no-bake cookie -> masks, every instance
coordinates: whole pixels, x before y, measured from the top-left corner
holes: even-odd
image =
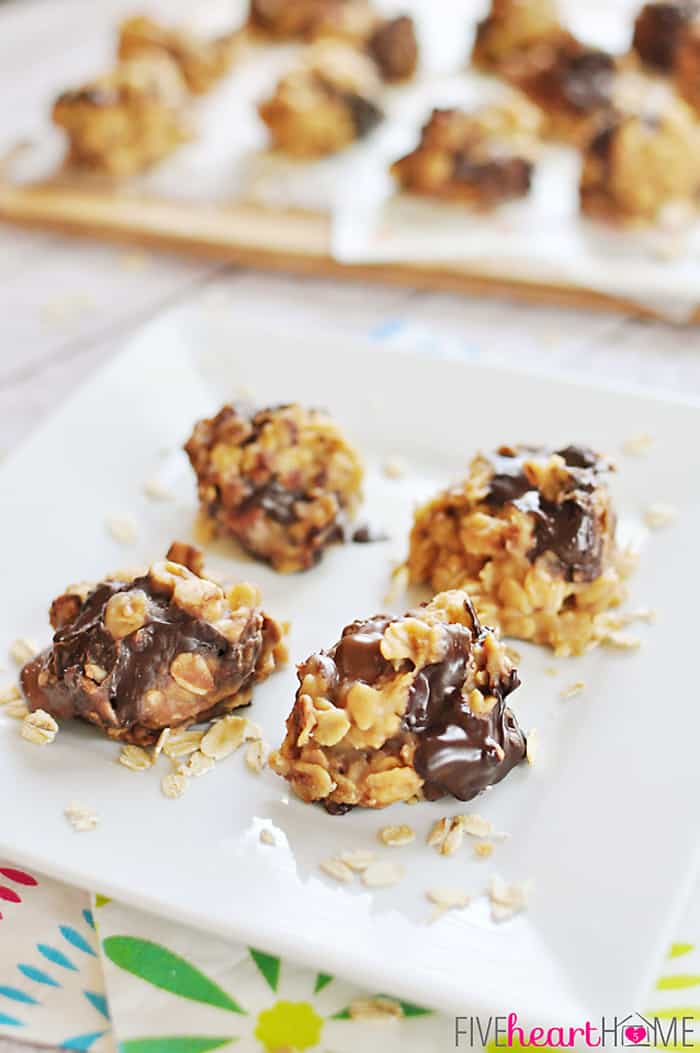
[[[617,63],[613,56],[604,51],[583,45],[570,35],[552,46],[546,45],[534,49],[522,67],[511,71],[510,80],[543,110],[546,120],[546,134],[551,137],[577,143],[585,141],[595,121],[613,105],[615,91]]]
[[[121,573],[96,584],[73,585],[51,603],[50,622],[55,631],[52,645],[22,667],[21,682],[30,710],[42,710],[59,719],[78,717],[99,727],[111,738],[140,745],[154,743],[163,728],[198,722],[250,702],[252,685],[270,675],[286,656],[282,626],[260,609],[258,590],[244,583],[225,592],[218,584],[202,576],[202,555],[193,547],[175,542],[165,559],[132,578]],[[189,560],[190,568],[175,559]]]
[[[618,112],[608,115],[584,149],[580,183],[581,209],[590,216],[610,221],[654,221],[665,206],[675,202],[682,202],[690,207],[695,201],[700,187],[700,140],[697,126],[691,111],[682,101],[671,99],[660,111],[636,116]]]
[[[541,108],[546,119],[544,130],[548,136],[577,143],[585,140],[593,120],[612,105],[618,62],[611,54],[583,43],[561,25],[556,5],[546,0],[525,3],[520,0],[494,0],[490,14],[478,27],[473,60],[478,66],[499,73]]]
[[[429,584],[436,591],[458,586],[467,589],[481,617],[489,624],[498,625],[504,634],[549,645],[561,655],[581,653],[603,636],[602,620],[596,617],[622,601],[624,590],[615,539],[616,519],[606,481],[610,463],[587,448],[572,446],[555,450],[526,446],[500,447],[493,455],[479,454],[472,461],[467,477],[439,494],[416,511],[410,538],[408,569],[411,582]]]
[[[448,794],[465,801],[504,778],[526,755],[526,740],[505,700],[520,683],[505,648],[491,630],[482,626],[466,593],[456,589],[436,596],[431,602],[400,617],[380,615],[346,625],[338,642],[329,650],[312,655],[298,667],[299,686],[283,744],[270,758],[271,767],[288,781],[302,800],[321,802],[330,813],[341,813],[356,805],[377,808],[419,796],[434,800]]]
[[[197,477],[202,511],[217,532],[237,539],[250,553],[271,563],[276,570],[290,572],[307,569],[317,562],[328,545],[343,538],[347,524],[360,501],[363,471],[357,454],[328,414],[294,404],[254,411],[227,405],[213,418],[199,421],[185,447]]]
[[[413,76],[417,67],[419,50],[414,21],[409,15],[401,15],[391,18],[381,18],[365,0],[342,0],[327,5],[310,27],[309,35],[313,40],[329,37],[339,39],[363,49],[374,61],[383,80],[387,82],[403,81]]]
[[[380,83],[372,61],[350,46],[337,42],[327,41],[313,45],[299,67],[286,74],[279,82],[273,95],[259,105],[259,113],[269,130],[273,144],[285,153],[300,157],[319,157],[337,152],[371,132],[384,116],[378,102]]]
[[[635,19],[633,35],[633,48],[643,63],[655,69],[669,73],[674,67],[678,45],[682,37],[685,28],[700,11],[700,4],[695,0],[671,0],[671,2],[652,2],[644,4]]]
[[[123,61],[113,70],[76,90],[63,93],[55,102],[52,115],[55,123],[66,131],[69,141],[69,161],[77,165],[106,172],[115,177],[128,177],[165,157],[191,135],[184,108],[187,90],[177,65],[165,55],[150,55]]]
[[[391,171],[403,188],[410,192],[453,200],[480,207],[489,207],[506,200],[526,195],[530,189],[533,166],[533,143],[540,125],[539,111],[524,99],[516,99],[504,105],[493,105],[471,112],[454,109],[435,110],[422,130],[420,142],[416,149],[393,164]]]
[[[492,0],[489,14],[478,24],[472,56],[474,64],[485,70],[506,75],[513,65],[517,66],[526,59],[534,47],[544,44],[549,46],[557,44],[567,34],[561,25],[556,0]]]
[[[118,51],[120,58],[127,59],[154,54],[165,54],[177,64],[190,92],[194,94],[205,94],[230,68],[234,58],[238,35],[233,33],[208,40],[202,38],[184,29],[164,26],[147,16],[140,15],[125,19],[120,28]]]

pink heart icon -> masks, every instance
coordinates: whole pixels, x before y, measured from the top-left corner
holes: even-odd
[[[625,1039],[635,1044],[638,1044],[648,1039],[647,1029],[643,1026],[639,1025],[629,1026],[625,1029],[624,1034]]]

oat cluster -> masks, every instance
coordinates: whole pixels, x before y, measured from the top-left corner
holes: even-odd
[[[355,805],[377,808],[427,794],[433,797],[450,792],[465,799],[504,776],[525,754],[524,740],[503,698],[518,682],[504,647],[491,631],[480,626],[464,592],[455,591],[438,594],[429,604],[398,618],[381,616],[347,625],[339,642],[329,651],[313,655],[298,667],[299,688],[281,749],[270,756],[271,767],[290,782],[296,794],[306,801],[321,801],[329,811],[342,811]],[[452,735],[450,743],[440,735],[449,727]]]
[[[235,57],[239,40],[239,34],[231,33],[211,39],[205,39],[184,28],[164,26],[147,15],[136,15],[125,20],[120,27],[119,36],[118,55],[121,60],[165,55],[177,65],[189,92],[197,96],[208,92],[230,68]]]
[[[250,24],[256,30],[276,39],[288,39],[301,38],[308,41],[332,40],[345,43],[364,53],[374,64],[381,78],[387,82],[406,81],[415,73],[418,62],[418,44],[413,19],[406,15],[386,18],[367,0],[256,0],[252,0],[250,8]]]
[[[185,108],[187,89],[177,64],[165,54],[154,53],[124,60],[111,71],[75,90],[68,91],[59,96],[53,107],[53,120],[69,137],[69,163],[104,172],[117,178],[128,177],[162,159],[191,136]]]
[[[203,514],[218,533],[235,539],[248,551],[284,573],[308,569],[318,561],[327,545],[342,538],[360,500],[363,472],[359,456],[327,413],[291,404],[255,411],[227,405],[213,418],[199,421],[185,447],[198,480],[198,492]]]
[[[203,574],[202,555],[191,546],[177,542],[171,547],[167,558],[134,577],[111,577],[99,583],[73,586],[52,602],[50,617],[55,632],[52,645],[24,666],[20,680],[31,711],[42,711],[56,718],[79,717],[100,727],[111,737],[139,747],[161,742],[161,731],[206,719],[249,702],[252,684],[267,677],[286,658],[282,626],[261,610],[259,590],[249,584],[238,584],[226,591]],[[122,762],[132,767],[139,765],[139,754],[132,750]]]
[[[371,60],[346,43],[334,41],[323,41],[313,46],[299,67],[292,70],[279,81],[272,96],[259,105],[259,114],[269,131],[273,146],[290,155],[305,158],[319,157],[337,152],[366,135],[376,127],[383,115],[379,104],[380,80],[375,67]]]
[[[623,601],[625,564],[615,544],[616,519],[606,482],[609,463],[592,452],[575,446],[556,451],[525,447],[501,447],[495,454],[475,456],[466,478],[438,494],[417,511],[411,533],[408,566],[411,582],[428,583],[436,590],[460,587],[467,590],[484,622],[499,626],[505,635],[546,644],[562,655],[579,654],[610,635],[608,610]]]
[[[403,189],[415,193],[461,202],[479,208],[491,207],[500,202],[525,195],[530,191],[536,140],[542,121],[540,111],[523,96],[514,93],[507,101],[482,107],[471,112],[457,109],[435,109],[422,131],[419,146],[393,164],[391,171]]]

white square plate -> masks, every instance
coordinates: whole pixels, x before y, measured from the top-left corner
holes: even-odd
[[[512,703],[524,728],[538,727],[542,756],[468,806],[511,835],[488,861],[477,861],[469,844],[453,857],[439,857],[424,841],[436,817],[466,810],[454,800],[334,817],[290,797],[285,783],[269,771],[253,776],[237,753],[172,802],[158,790],[167,762],[138,774],[115,764],[118,748],[90,728],[67,724],[51,747],[40,750],[18,738],[18,723],[0,715],[0,853],[66,880],[355,980],[365,986],[448,1011],[488,1014],[514,1011],[538,1024],[572,1022],[636,1008],[692,876],[697,836],[699,710],[694,690],[698,582],[695,555],[700,532],[698,406],[469,364],[292,335],[279,330],[242,328],[233,318],[187,308],[150,325],[109,367],[79,391],[0,471],[3,572],[0,646],[21,635],[48,642],[47,605],[68,581],[98,578],[111,568],[158,559],[173,538],[191,538],[196,507],[193,480],[180,447],[194,422],[247,385],[261,403],[296,400],[329,408],[362,449],[368,469],[364,517],[391,534],[389,543],[336,547],[308,574],[283,577],[219,544],[209,553],[211,569],[260,583],[269,611],[292,620],[292,660],[333,643],[345,622],[383,609],[391,561],[403,557],[413,505],[462,469],[473,449],[510,441],[584,442],[617,454],[624,438],[648,431],[656,440],[648,457],[624,458],[614,484],[622,522],[645,542],[629,605],[657,608],[658,624],[641,628],[642,646],[636,653],[595,652],[581,659],[554,662],[547,651],[523,646],[522,680]],[[331,883],[317,868],[322,859],[361,846],[406,865],[405,879],[396,887],[374,891]],[[294,663],[256,690],[251,716],[263,725],[268,743],[278,745],[295,690]],[[509,880],[533,880],[531,907],[505,925],[492,924],[484,891],[494,870]],[[472,905],[428,925],[427,888],[457,885],[473,895]],[[645,505],[664,501],[679,507],[678,523],[648,538],[640,521]],[[76,835],[62,816],[75,798],[99,812],[98,830]],[[141,527],[137,544],[121,547],[104,528],[107,515],[132,515]],[[419,836],[408,848],[388,848],[375,840],[381,825],[408,822]],[[177,492],[175,502],[148,502],[142,483],[156,474]],[[401,456],[410,468],[404,479],[389,481],[380,472],[387,456]],[[561,688],[582,679],[581,696],[563,702]],[[277,829],[277,848],[259,842],[263,825]]]

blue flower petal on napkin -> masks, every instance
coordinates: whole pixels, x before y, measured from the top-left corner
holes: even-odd
[[[86,998],[105,1018],[109,1020],[110,1016],[107,1001],[104,995],[97,992],[90,991],[86,991],[83,992]]]
[[[19,964],[18,968],[21,973],[29,979],[42,984],[53,987],[61,987],[60,983],[54,979],[48,974],[32,965],[26,964]]]
[[[11,1026],[17,1026],[19,1027],[24,1026],[23,1022],[17,1019],[4,1014],[0,1012],[0,1025]]]
[[[39,1004],[36,999],[19,989],[13,987],[0,985],[0,994],[9,999],[27,1004],[34,1005]]]
[[[60,931],[66,941],[76,948],[96,958],[96,953],[82,935],[75,929],[67,925],[61,925]]]
[[[89,1050],[93,1044],[108,1032],[102,1031],[88,1033],[70,1038],[61,1043],[60,1049],[83,1051]]]
[[[46,959],[63,968],[73,971],[78,971],[76,966],[60,950],[45,944],[38,944],[37,949]]]

